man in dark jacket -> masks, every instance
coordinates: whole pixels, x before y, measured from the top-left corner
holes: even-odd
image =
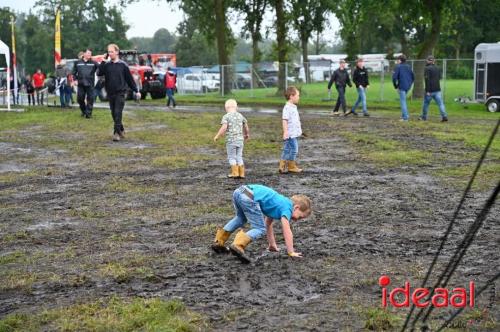
[[[131,89],[135,94],[137,99],[140,99],[141,95],[136,84],[135,83],[127,64],[119,59],[119,47],[115,44],[109,44],[107,48],[107,55],[106,60],[101,63],[99,67],[99,75],[105,77],[105,87],[108,95],[110,108],[114,123],[114,128],[113,141],[119,141],[124,138],[124,127],[122,123],[122,113],[125,103],[125,95],[127,91],[127,87]]]
[[[392,77],[393,81],[394,88],[398,90],[399,95],[400,99],[401,111],[402,112],[401,121],[409,121],[409,116],[407,107],[406,98],[407,94],[411,87],[414,81],[414,74],[411,68],[406,62],[406,58],[404,55],[400,55],[397,61],[397,65],[396,66]]]
[[[435,58],[431,55],[427,57],[427,63],[424,71],[425,91],[424,101],[422,110],[422,114],[419,119],[425,121],[427,120],[428,111],[430,102],[434,99],[439,108],[440,113],[441,117],[441,122],[445,122],[449,120],[448,119],[444,104],[442,99],[440,87],[440,81],[441,75],[439,69],[435,65]]]
[[[92,114],[94,97],[93,99],[93,93],[95,81],[95,75],[99,65],[91,59],[92,53],[91,49],[86,49],[82,58],[75,65],[73,71],[73,76],[78,85],[77,100],[79,104],[81,112],[81,115],[91,119]]]
[[[332,75],[328,85],[329,92],[333,83],[335,83],[335,86],[338,92],[338,96],[335,108],[334,107],[333,114],[335,115],[339,115],[339,108],[342,104],[343,113],[346,117],[351,111],[347,109],[345,97],[345,91],[346,85],[352,87],[350,80],[348,71],[345,69],[346,63],[344,59],[340,60],[340,64],[338,69],[334,71],[333,75]]]
[[[364,60],[360,58],[356,62],[356,67],[353,73],[353,81],[357,89],[358,93],[358,98],[351,111],[354,115],[358,115],[355,111],[357,107],[360,103],[362,104],[363,116],[370,116],[367,110],[366,99],[366,90],[369,86],[369,82],[368,73],[367,69],[364,67]]]

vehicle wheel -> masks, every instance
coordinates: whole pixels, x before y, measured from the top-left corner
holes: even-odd
[[[498,112],[500,108],[500,101],[497,99],[492,99],[488,101],[486,105],[488,111],[494,113],[494,112]]]

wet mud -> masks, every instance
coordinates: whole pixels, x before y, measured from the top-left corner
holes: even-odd
[[[456,144],[407,135],[400,137],[410,144],[426,144],[445,156],[434,164],[426,166],[382,167],[364,161],[348,141],[335,134],[335,125],[320,114],[302,116],[310,134],[301,143],[299,160],[305,171],[299,175],[277,175],[277,155],[246,158],[247,177],[244,181],[225,178],[227,168],[224,155],[209,162],[195,162],[188,167],[173,170],[138,164],[107,171],[89,171],[65,157],[64,150],[38,150],[19,143],[1,143],[2,153],[19,154],[19,162],[0,163],[0,173],[32,170],[38,165],[23,162],[24,155],[39,155],[57,162],[66,171],[34,178],[28,177],[0,185],[0,211],[2,242],[0,254],[3,258],[20,251],[25,257],[0,268],[17,267],[13,278],[22,279],[31,276],[29,286],[5,286],[0,293],[0,317],[15,312],[36,312],[41,309],[73,304],[111,295],[171,298],[181,299],[189,308],[207,316],[211,329],[218,331],[313,331],[360,330],[364,328],[366,309],[380,307],[381,291],[376,281],[382,275],[390,275],[394,285],[401,285],[407,280],[416,286],[421,282],[460,198],[461,190],[431,175],[431,169],[442,167],[458,153]],[[304,254],[302,260],[287,257],[279,223],[274,226],[281,253],[267,253],[265,238],[249,245],[248,252],[254,260],[251,265],[243,265],[230,254],[215,255],[209,248],[217,226],[221,226],[232,217],[231,196],[234,189],[244,183],[262,183],[288,195],[302,193],[312,197],[314,213],[310,218],[292,225],[296,250]],[[500,210],[497,203],[450,284],[461,287],[473,279],[480,287],[499,267]],[[441,269],[486,199],[488,192],[472,192],[437,265]],[[498,295],[488,293],[476,300],[479,307],[491,309],[491,315],[499,319]],[[391,130],[389,121],[373,116],[369,126]],[[130,149],[149,149],[151,145],[134,142],[122,142]],[[354,130],[366,130],[349,117],[342,125]],[[268,115],[273,122],[278,115],[249,114],[248,118]],[[117,179],[121,181],[117,188],[109,185]],[[406,309],[395,313],[403,318]],[[128,181],[130,186],[120,189]]]

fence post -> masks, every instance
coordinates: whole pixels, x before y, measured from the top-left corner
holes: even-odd
[[[445,98],[445,94],[447,71],[447,59],[443,59],[443,81],[442,94],[442,98],[444,104]]]
[[[220,86],[222,97],[224,97],[225,88],[224,79],[224,74],[225,70],[224,65],[221,65],[221,82]]]
[[[285,62],[285,91],[288,87],[288,62]]]
[[[253,68],[254,70],[254,65],[252,64],[250,71],[250,84],[251,94],[251,98],[255,97],[254,96],[254,92],[253,90],[254,86],[253,88],[254,75]]]
[[[384,85],[385,71],[384,60],[382,60],[381,64],[381,68],[380,85],[380,101],[384,101]]]

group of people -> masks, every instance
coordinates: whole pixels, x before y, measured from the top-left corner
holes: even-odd
[[[17,80],[17,90],[15,90],[15,80],[14,75],[10,74],[10,89],[12,93],[12,103],[15,105],[20,103],[20,92],[26,93],[28,100],[28,104],[33,106],[38,105],[44,105],[45,92],[45,87],[44,87],[46,76],[39,67],[33,75],[27,74],[21,81]],[[7,88],[7,82],[5,78],[2,82],[2,86]]]
[[[369,116],[366,100],[366,91],[369,86],[368,70],[364,67],[364,60],[360,58],[356,60],[356,66],[352,75],[354,84],[358,93],[358,97],[351,109],[347,109],[345,94],[346,86],[352,87],[349,73],[347,69],[345,60],[340,60],[339,67],[332,75],[328,85],[329,93],[334,83],[338,94],[337,101],[332,114],[338,116],[340,107],[342,107],[343,115],[346,116],[350,114],[358,115],[356,110],[361,103],[363,116]],[[439,69],[435,66],[435,57],[431,55],[427,57],[424,73],[425,93],[421,114],[419,120],[426,121],[428,117],[428,111],[430,103],[433,99],[437,103],[440,113],[442,122],[448,122],[448,117],[445,108],[441,93],[440,83],[441,75]],[[415,80],[414,74],[404,55],[400,55],[397,59],[397,64],[394,70],[392,78],[394,87],[398,92],[400,100],[401,114],[401,121],[409,121],[409,114],[407,104],[407,96]]]

